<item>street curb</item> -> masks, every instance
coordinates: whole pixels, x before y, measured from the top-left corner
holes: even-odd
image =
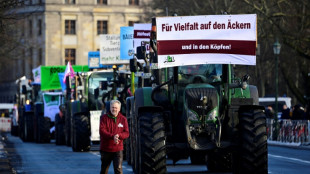
[[[301,149],[310,150],[310,143],[295,143],[283,142],[275,141],[267,140],[267,144],[273,146],[278,146],[292,148],[296,148]]]

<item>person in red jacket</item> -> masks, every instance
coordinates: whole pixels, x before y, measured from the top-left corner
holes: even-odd
[[[100,120],[100,142],[101,164],[101,174],[108,174],[108,170],[111,163],[113,160],[114,173],[119,174],[123,173],[122,169],[123,153],[123,141],[129,137],[128,123],[126,117],[121,114],[120,111],[121,105],[120,101],[116,100],[112,100],[110,103],[110,111],[102,116]]]

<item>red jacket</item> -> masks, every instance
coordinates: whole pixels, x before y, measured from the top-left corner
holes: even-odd
[[[115,152],[123,150],[123,140],[129,137],[128,123],[126,117],[125,117],[119,112],[118,116],[113,118],[112,114],[110,112],[108,113],[103,115],[100,120],[100,149],[101,151],[110,152]],[[117,135],[115,134],[119,134],[119,144],[114,143],[114,135]]]

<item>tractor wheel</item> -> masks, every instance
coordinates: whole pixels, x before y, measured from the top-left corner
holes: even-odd
[[[24,115],[24,141],[26,142],[33,141],[34,136],[32,135],[34,135],[33,128],[33,112],[25,112]]]
[[[21,114],[19,118],[18,125],[19,123],[19,128],[18,132],[20,139],[24,141],[24,114],[22,111]]]
[[[237,157],[238,165],[235,169],[235,173],[244,173],[259,174],[268,173],[268,167],[267,169],[268,163],[267,143],[266,124],[266,117],[262,110],[258,109],[253,109],[251,110],[239,111],[239,115],[240,137],[239,152]]]
[[[40,143],[50,143],[51,138],[50,131],[50,123],[51,121],[49,117],[45,117],[41,116],[39,117],[38,118],[38,126],[37,124],[38,130],[37,129],[38,133],[37,132],[38,137],[36,138],[38,138],[37,142]]]
[[[138,136],[138,146],[139,162],[137,166],[137,173],[157,174],[166,173],[166,144],[164,120],[162,114],[158,113],[142,113],[139,118],[138,131],[139,138]]]
[[[138,161],[138,144],[137,146],[138,142],[138,136],[137,131],[138,127],[137,123],[137,119],[138,118],[134,117],[131,119],[131,123],[127,123],[130,124],[131,124],[132,128],[131,126],[131,131],[132,131],[130,135],[131,137],[131,151],[132,159],[131,164],[132,162],[132,168],[134,172],[135,173],[136,173],[136,169]]]
[[[70,112],[66,112],[65,117],[65,143],[67,146],[71,146],[71,117]]]
[[[62,122],[60,117],[59,114],[56,114],[55,117],[55,141],[56,145],[63,145],[65,144],[64,129],[64,123]]]
[[[222,149],[218,150],[211,151],[207,154],[206,159],[206,164],[208,171],[215,172],[231,172],[232,170],[232,154],[231,152],[224,149]]]
[[[88,117],[84,115],[80,115],[76,114],[78,115],[74,115],[73,119],[72,140],[72,149],[74,152],[89,151],[90,149],[90,123]]]
[[[128,123],[129,133],[130,135],[131,133],[131,126],[132,128],[131,121],[131,114],[130,116],[131,112],[130,113],[131,109],[131,102],[130,98],[127,98],[126,101],[126,115]],[[131,162],[131,136],[129,136],[126,140],[126,160],[128,164],[129,165],[133,164]]]

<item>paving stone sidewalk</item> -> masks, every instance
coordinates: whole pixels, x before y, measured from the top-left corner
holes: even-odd
[[[7,150],[9,142],[8,143],[7,132],[0,132],[0,173],[3,174],[17,174],[13,170],[10,163],[10,158]]]

